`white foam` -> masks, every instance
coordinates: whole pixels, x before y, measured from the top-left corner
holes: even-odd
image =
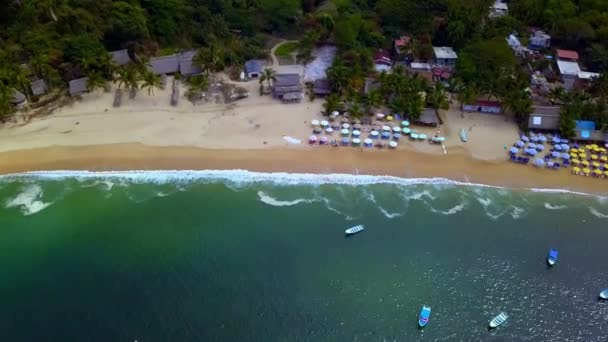
[[[485,208],[486,208],[492,203],[491,199],[487,198],[476,197],[477,201]]]
[[[516,206],[512,206],[512,210],[511,210],[510,214],[513,219],[518,219],[522,217],[526,214],[526,211],[522,208]]]
[[[589,210],[591,214],[599,218],[608,218],[608,214],[605,214],[600,212],[596,209],[592,207],[589,207]]]
[[[553,205],[549,203],[545,202],[544,205],[545,208],[549,210],[560,210],[565,209],[568,207],[564,205]]]
[[[46,203],[40,200],[43,193],[42,189],[39,185],[35,184],[31,184],[24,188],[22,192],[17,195],[16,197],[6,202],[5,208],[12,208],[19,207],[24,215],[28,216],[39,212],[47,207],[53,203]]]
[[[286,206],[293,206],[302,203],[311,203],[316,202],[316,200],[308,199],[298,199],[290,201],[283,201],[276,199],[262,191],[258,191],[257,194],[260,200],[261,201],[266,204],[273,206],[279,207]]]
[[[423,191],[415,193],[411,195],[404,195],[404,199],[407,200],[420,200],[424,198],[425,197],[431,200],[435,200],[436,198],[427,190],[423,190]],[[432,183],[435,184],[442,184],[440,183]]]
[[[466,207],[466,203],[461,203],[449,209],[444,211],[436,209],[429,205],[429,209],[430,208],[432,212],[444,215],[452,215],[457,213],[465,209]]]
[[[505,189],[505,187],[456,181],[443,178],[403,178],[383,175],[379,176],[344,174],[285,173],[285,172],[270,173],[256,172],[244,170],[161,170],[103,171],[81,171],[57,170],[55,171],[36,171],[4,175],[0,175],[0,181],[9,181],[22,179],[61,180],[71,178],[79,180],[96,179],[126,180],[131,182],[152,183],[173,183],[199,181],[217,183],[267,183],[281,185],[320,185],[325,184],[348,185],[352,186],[378,184],[414,185],[433,184],[460,186],[469,186],[479,188]],[[557,193],[564,193],[601,198],[607,197],[561,189],[543,189],[533,188],[528,190],[536,192]],[[422,193],[414,195],[415,199],[419,196],[426,196],[431,195]]]
[[[402,216],[404,215],[401,213],[391,213],[387,211],[387,210],[381,207],[378,207],[378,209],[389,219],[391,219]]]

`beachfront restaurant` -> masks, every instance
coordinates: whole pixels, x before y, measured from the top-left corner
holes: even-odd
[[[560,127],[560,107],[554,106],[533,106],[533,112],[529,115],[528,129],[535,131],[558,131]]]
[[[280,99],[284,102],[297,102],[301,100],[302,96],[303,87],[302,87],[300,75],[295,73],[290,73],[288,74],[277,74],[273,83],[273,96]]]

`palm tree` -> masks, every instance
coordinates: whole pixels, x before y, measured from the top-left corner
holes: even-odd
[[[118,82],[118,87],[120,88],[123,86],[130,91],[130,98],[133,99],[136,95],[139,88],[140,72],[139,74],[140,67],[137,65],[132,63],[125,66],[118,68],[115,77],[115,81]]]
[[[203,69],[204,73],[208,75],[214,72],[223,68],[224,64],[224,57],[225,53],[218,47],[214,43],[208,47],[200,48],[195,56],[194,55],[193,61],[195,65],[199,66]]]
[[[2,82],[0,82],[0,119],[7,116],[11,115],[14,111],[14,107],[11,102],[13,95],[13,90],[7,86]]]
[[[449,109],[449,103],[447,99],[445,89],[441,83],[436,83],[434,87],[430,87],[427,91],[426,100],[430,107],[434,109],[437,116],[440,108],[445,110]]]
[[[372,90],[365,96],[364,101],[367,113],[371,113],[373,112],[375,108],[379,107],[381,105],[383,100],[380,91],[376,89]]]
[[[337,111],[340,107],[340,98],[335,94],[330,94],[326,99],[325,103],[323,104],[324,110],[324,114],[329,116],[333,111]]]
[[[477,96],[476,89],[471,86],[463,85],[460,89],[457,95],[457,101],[459,102],[461,111],[461,115],[463,116],[463,112],[462,112],[464,104],[470,104],[474,102],[476,100]]]
[[[20,91],[24,93],[29,102],[31,98],[31,82],[29,79],[28,74],[25,69],[21,67],[16,67],[10,74],[10,83],[16,86]]]
[[[564,99],[565,91],[563,87],[562,86],[558,86],[553,88],[547,94],[552,104],[554,104],[560,102]]]
[[[262,85],[265,80],[267,82],[269,89],[271,86],[271,82],[275,82],[276,80],[276,71],[275,71],[271,68],[265,68],[261,74],[259,81],[260,85],[261,83]]]
[[[208,77],[204,75],[197,75],[190,77],[187,81],[189,88],[186,94],[187,97],[192,100],[200,94],[208,89],[209,83]]]
[[[87,88],[89,92],[93,92],[98,89],[102,89],[106,87],[107,82],[99,72],[92,72],[87,75],[88,78],[87,83]]]
[[[359,118],[362,116],[363,112],[361,107],[358,101],[355,99],[351,104],[348,110],[350,115],[355,118]]]
[[[330,67],[327,71],[327,76],[334,91],[335,91],[341,96],[343,96],[345,91],[348,84],[348,69],[341,63],[337,63]]]
[[[164,89],[162,82],[161,76],[155,74],[151,71],[146,71],[143,75],[142,80],[141,89],[147,88],[148,92],[148,95],[154,95],[154,90],[155,88]]]

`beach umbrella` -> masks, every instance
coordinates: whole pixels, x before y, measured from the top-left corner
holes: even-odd
[[[538,141],[543,143],[547,141],[547,138],[543,135],[538,135],[540,136],[536,136],[538,137]]]
[[[389,121],[393,121],[393,117],[389,115],[389,116],[386,117],[386,120]]]
[[[540,167],[544,165],[544,160],[540,158],[536,158],[538,159],[535,159],[534,164],[538,167]]]
[[[588,174],[592,171],[590,169],[586,168],[585,167],[582,171],[586,174]]]
[[[530,140],[527,136],[523,135],[521,136],[521,140],[525,142],[529,142]]]
[[[364,142],[365,146],[367,147],[371,147],[373,143],[373,141],[372,140],[368,138],[369,139],[365,139]]]
[[[329,127],[327,128],[325,129],[327,130],[325,130],[327,134],[332,134],[334,130],[332,129],[334,128]]]
[[[602,175],[602,171],[598,169],[597,169],[593,171],[594,174],[599,176]]]
[[[578,149],[576,148],[571,148],[570,151],[570,153],[578,153]]]
[[[592,150],[593,148],[593,146],[591,145],[587,145],[584,147],[588,150]]]
[[[347,135],[351,132],[347,129],[342,129],[341,132],[342,135]]]
[[[561,151],[562,150],[561,145],[554,145],[554,149],[558,151]]]
[[[588,166],[590,165],[589,161],[585,160],[584,160],[580,163],[584,166]]]
[[[422,140],[426,140],[428,138],[426,134],[419,134],[419,139]]]
[[[379,132],[374,130],[370,132],[370,136],[373,138],[377,138],[379,136]]]
[[[383,127],[382,125],[382,130],[385,131],[389,131],[392,129],[388,126],[384,125]]]
[[[377,118],[382,119],[385,117],[385,114],[381,113],[377,113],[376,116]]]
[[[604,174],[606,176],[608,176],[608,171],[605,171]]]
[[[526,154],[528,154],[532,156],[535,156],[537,153],[537,151],[533,149],[526,149]]]
[[[398,142],[392,141],[390,142],[389,143],[389,148],[393,148],[391,149],[397,148],[398,144],[396,143]]]
[[[561,154],[559,152],[555,151],[551,153],[551,157],[555,158],[559,158]]]
[[[329,126],[329,122],[325,120],[324,120],[320,122],[320,125],[324,127],[325,127]]]
[[[519,150],[515,147],[511,147],[510,149],[510,153],[513,154],[519,153],[518,152]]]
[[[578,156],[582,159],[586,159],[586,157],[587,157],[585,153],[579,153],[579,155]]]
[[[388,132],[382,132],[381,138],[382,137],[384,139],[389,139],[390,137],[390,133]]]
[[[410,125],[410,122],[407,120],[403,120],[402,122],[402,126],[406,127]]]
[[[528,148],[535,149],[536,149],[536,144],[532,143],[531,142],[528,146]]]
[[[580,173],[581,169],[578,167],[574,167],[573,170],[574,173]]]
[[[410,134],[411,130],[410,128],[404,127],[402,130],[403,133],[406,134]]]
[[[566,139],[562,138],[561,140],[560,138],[560,143],[563,144],[568,144],[569,140],[568,142],[568,139]]]
[[[347,123],[344,123],[342,126],[343,129],[349,129],[350,127],[351,126]]]
[[[599,156],[595,154],[593,154],[590,156],[592,160],[595,160],[599,159]]]
[[[332,114],[332,116],[339,116],[340,113],[337,111],[333,111]]]
[[[320,143],[322,144],[326,144],[328,140],[329,139],[325,136],[324,136],[320,138]]]
[[[544,145],[537,144],[536,147],[537,150],[539,151],[543,151],[544,149]]]
[[[311,123],[313,126],[318,126],[320,125],[320,121],[318,120],[312,120]]]
[[[313,133],[318,134],[322,132],[322,129],[318,127],[316,127],[313,129]]]
[[[572,161],[571,162],[575,164],[580,164],[580,160],[575,158],[574,158],[570,160]]]
[[[444,137],[440,136],[438,137],[434,137],[433,139],[438,142],[443,142],[447,139]]]
[[[601,155],[600,160],[605,162],[608,161],[608,157],[606,156],[602,156]]]
[[[554,144],[558,144],[562,141],[561,140],[560,138],[556,136],[557,137],[553,137],[552,139],[552,143]]]
[[[520,140],[521,141],[517,141],[515,144],[516,147],[522,148],[525,144],[524,142]]]
[[[547,167],[552,168],[555,164],[554,162],[550,161],[548,162],[547,163]]]
[[[353,125],[353,128],[357,130],[361,130],[362,127],[361,124],[357,123]]]
[[[358,136],[362,133],[361,132],[357,130],[353,130],[352,135],[354,136]]]
[[[531,136],[530,139],[532,142],[538,142],[538,137],[536,136]]]
[[[403,130],[399,127],[393,127],[393,132],[398,133],[399,133]]]
[[[393,134],[393,138],[396,142],[397,141],[402,137],[401,134],[397,133]]]
[[[343,137],[341,143],[342,141],[342,145],[346,146],[346,145],[350,144],[350,139],[346,137]]]
[[[316,142],[317,141],[317,137],[314,135],[313,135],[309,137],[309,143],[311,143],[311,144]]]
[[[600,163],[596,162],[593,162],[592,165],[594,168],[598,168],[600,167]]]
[[[417,133],[413,133],[409,135],[411,136],[410,137],[415,140],[415,139],[419,139],[417,138],[419,137]]]
[[[567,151],[569,151],[570,147],[568,144],[561,144],[561,146],[562,150]]]
[[[353,138],[352,140],[352,144],[355,145],[359,145],[361,142],[362,141],[358,138]]]
[[[564,153],[561,155],[562,159],[567,160],[568,160],[570,159],[570,155],[566,153]]]

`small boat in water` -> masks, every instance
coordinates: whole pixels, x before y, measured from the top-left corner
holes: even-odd
[[[360,232],[364,230],[365,229],[363,225],[357,225],[345,230],[345,234],[348,235],[352,235]]]
[[[468,137],[465,129],[461,129],[461,131],[459,133],[460,140],[463,142],[467,142],[468,141]]]
[[[492,329],[497,327],[503,324],[507,321],[509,317],[507,313],[505,312],[501,312],[501,313],[490,321],[489,326]]]
[[[431,312],[431,307],[424,305],[423,306],[420,313],[418,323],[420,327],[423,327],[427,325]]]
[[[551,266],[555,265],[558,259],[558,250],[554,248],[551,248],[549,251],[547,259],[548,264]]]
[[[608,300],[608,289],[605,289],[600,293],[599,298],[604,300]]]

